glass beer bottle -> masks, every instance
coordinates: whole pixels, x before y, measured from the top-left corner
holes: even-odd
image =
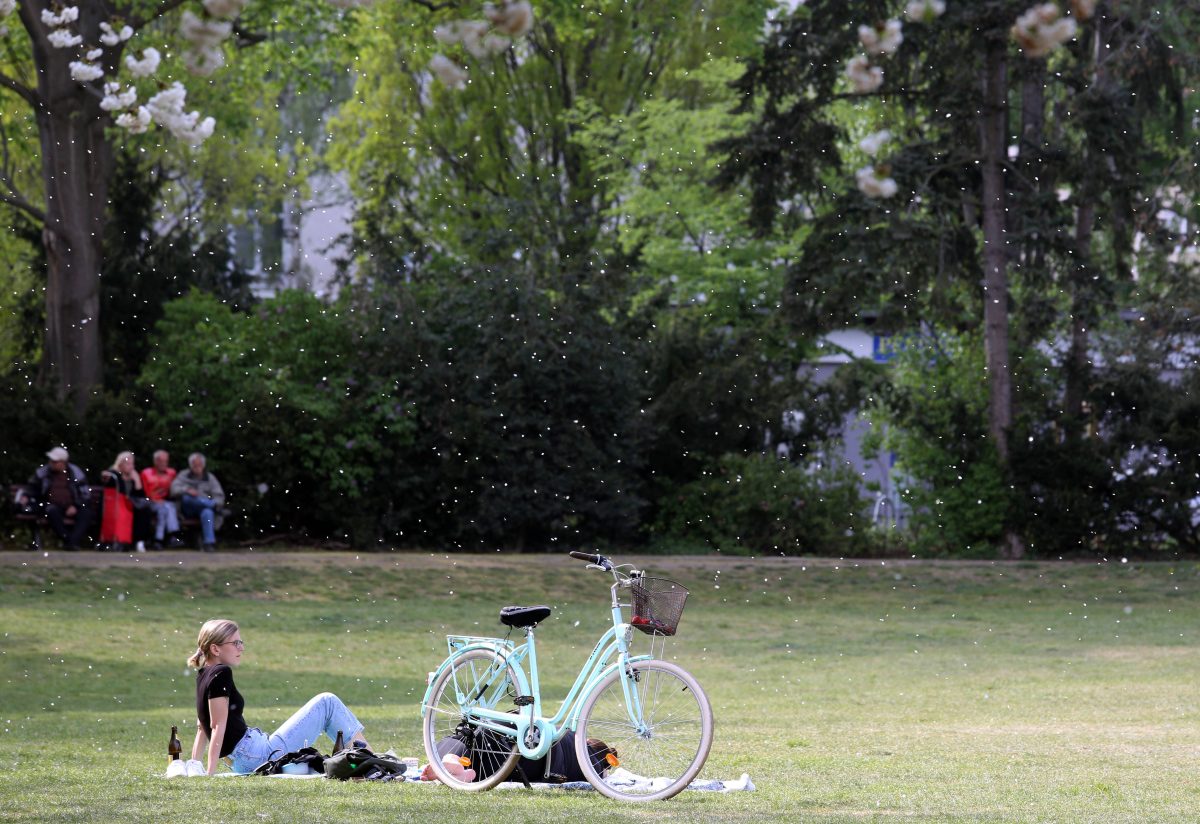
[[[171,733],[168,745],[168,764],[173,761],[179,760],[182,750],[182,746],[177,734],[178,732],[177,726],[172,725],[171,729]]]

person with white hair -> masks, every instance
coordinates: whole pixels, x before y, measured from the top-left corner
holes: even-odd
[[[215,551],[215,530],[219,528],[222,517],[221,510],[225,502],[225,494],[216,476],[207,470],[205,456],[198,451],[188,456],[188,469],[179,473],[171,483],[171,496],[179,499],[181,512],[184,517],[199,519],[201,527],[203,551]]]
[[[92,522],[92,514],[90,505],[91,491],[84,473],[79,467],[69,461],[69,452],[61,446],[56,446],[47,452],[48,463],[39,468],[30,479],[26,494],[32,497],[47,519],[52,529],[62,541],[66,550],[73,551],[78,549]],[[67,520],[72,521],[68,529]]]

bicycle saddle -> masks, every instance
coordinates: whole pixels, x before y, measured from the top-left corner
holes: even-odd
[[[512,605],[504,607],[500,610],[500,621],[505,625],[516,628],[524,628],[534,626],[548,618],[553,610],[548,606],[520,606]]]

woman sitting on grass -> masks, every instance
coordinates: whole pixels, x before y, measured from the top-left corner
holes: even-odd
[[[233,681],[232,668],[240,663],[244,648],[238,625],[227,618],[206,621],[199,633],[196,652],[188,659],[188,665],[198,669],[196,687],[197,732],[191,758],[199,761],[203,752],[207,751],[207,775],[215,775],[220,759],[230,757],[234,773],[249,773],[267,760],[313,745],[323,731],[333,741],[339,731],[344,732],[346,740],[367,746],[363,735],[364,727],[339,698],[331,693],[322,693],[314,697],[270,735],[255,727],[248,727],[243,717],[244,702]]]

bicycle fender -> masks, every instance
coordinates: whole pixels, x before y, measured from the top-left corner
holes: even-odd
[[[481,650],[494,653],[507,660],[507,650],[497,645],[483,642],[466,646],[446,658],[433,673],[422,699],[421,704],[421,718],[425,716],[427,708],[432,697],[433,687],[444,671],[451,666],[458,657],[465,653],[476,650]],[[511,666],[522,694],[526,695],[530,694],[530,688],[523,668],[518,664],[512,664]]]

